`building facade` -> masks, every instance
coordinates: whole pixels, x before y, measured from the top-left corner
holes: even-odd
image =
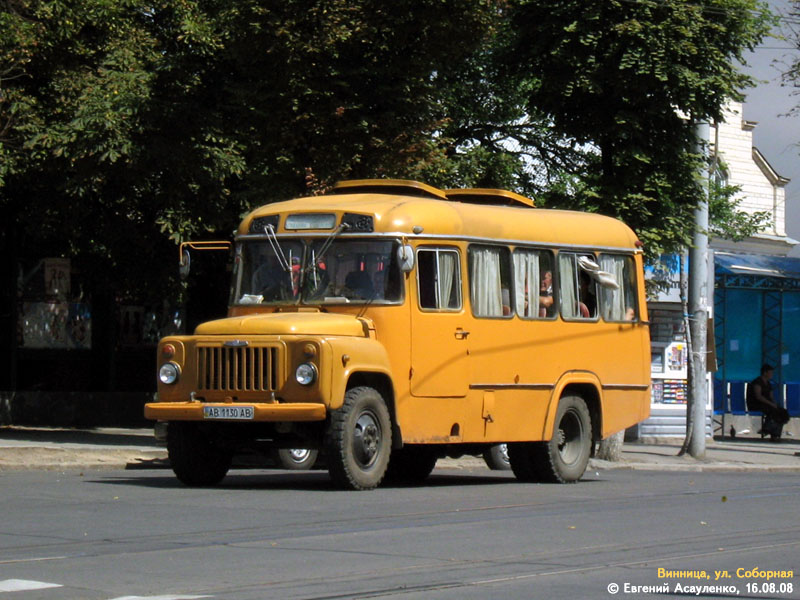
[[[731,102],[726,108],[724,121],[709,128],[708,148],[714,164],[713,175],[718,183],[739,188],[735,195],[740,210],[750,213],[762,212],[768,215],[767,225],[757,234],[738,242],[715,238],[709,241],[709,295],[709,369],[707,434],[730,433],[731,416],[747,416],[744,401],[744,384],[758,375],[761,364],[766,361],[776,366],[776,395],[793,412],[800,412],[800,406],[794,407],[795,397],[800,398],[800,344],[790,333],[800,325],[800,260],[785,257],[798,242],[786,234],[786,204],[785,187],[789,180],[777,173],[764,156],[753,144],[753,131],[757,124],[742,118],[742,103]],[[650,302],[652,357],[652,395],[651,416],[635,433],[641,437],[685,437],[688,346],[686,332],[688,324],[681,298],[681,281],[685,297],[686,275],[690,267],[684,257],[671,256],[650,271],[649,275],[670,282],[665,290],[654,296]]]

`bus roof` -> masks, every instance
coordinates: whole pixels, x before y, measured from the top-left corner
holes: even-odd
[[[447,237],[461,239],[570,245],[593,247],[637,248],[641,245],[634,232],[619,219],[583,212],[533,208],[532,201],[512,192],[501,190],[449,190],[445,192],[424,184],[399,180],[360,180],[341,184],[330,194],[292,199],[261,206],[245,217],[238,230],[238,235],[263,234],[264,223],[272,223],[276,233],[301,233],[295,228],[286,228],[286,217],[290,215],[335,215],[337,224],[350,217],[371,216],[371,232],[378,233],[394,233],[411,237],[438,238]],[[303,234],[332,232],[332,218],[323,227],[303,226]]]

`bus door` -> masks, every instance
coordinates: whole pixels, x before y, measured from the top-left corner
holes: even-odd
[[[465,397],[468,390],[468,338],[469,334],[468,317],[463,310],[461,261],[458,249],[445,247],[424,247],[417,250],[417,306],[412,308],[411,329],[411,374],[410,389],[413,396],[446,397]]]

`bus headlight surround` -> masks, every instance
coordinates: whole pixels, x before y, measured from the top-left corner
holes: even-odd
[[[316,366],[312,363],[305,362],[299,365],[296,370],[295,374],[296,380],[299,384],[306,386],[312,385],[317,379],[317,375],[318,375]]]
[[[173,362],[167,362],[162,365],[159,370],[159,379],[162,383],[167,385],[174,384],[178,379],[180,375],[180,369],[179,365]]]

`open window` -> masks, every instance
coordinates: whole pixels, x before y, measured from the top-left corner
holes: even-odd
[[[602,271],[611,275],[618,286],[600,285],[600,304],[603,320],[614,322],[633,321],[638,318],[638,310],[636,294],[635,265],[632,257],[620,255],[601,254],[599,264]]]
[[[458,251],[454,249],[436,248],[420,248],[417,253],[417,279],[420,308],[430,310],[456,311],[462,308],[461,289],[460,261]]]
[[[585,266],[593,265],[597,266],[594,255],[568,252],[562,252],[558,254],[559,272],[559,287],[561,295],[561,313],[563,318],[567,320],[593,320],[598,317],[597,282],[590,272]]]

